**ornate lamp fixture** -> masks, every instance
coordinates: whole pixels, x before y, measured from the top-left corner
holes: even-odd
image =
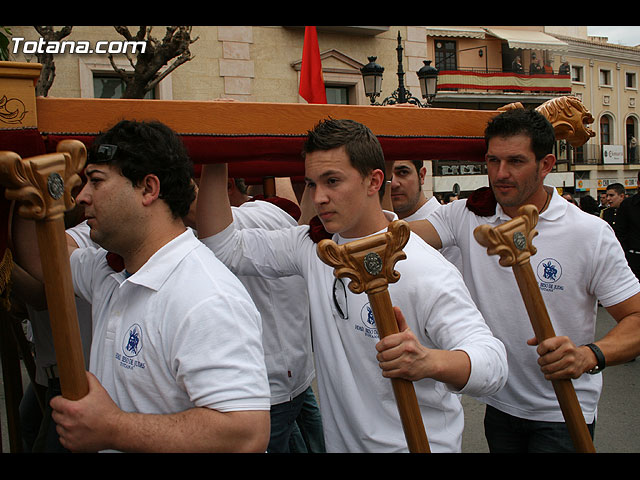
[[[360,69],[364,83],[365,93],[370,99],[372,105],[388,105],[408,103],[424,107],[431,107],[431,104],[437,93],[437,82],[438,70],[429,64],[432,62],[429,60],[424,61],[424,65],[417,73],[419,79],[422,97],[427,101],[423,103],[417,98],[413,96],[409,90],[405,88],[404,81],[404,77],[405,73],[403,69],[402,58],[403,47],[401,43],[402,39],[398,31],[398,44],[397,48],[398,68],[397,74],[398,78],[398,88],[388,97],[383,100],[382,103],[376,103],[376,98],[380,96],[384,68],[374,61],[378,58],[374,56],[368,57],[369,63]]]

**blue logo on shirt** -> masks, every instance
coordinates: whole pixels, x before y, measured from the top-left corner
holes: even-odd
[[[124,336],[123,341],[122,349],[125,356],[129,357],[133,357],[137,356],[140,352],[142,348],[142,328],[137,324],[132,325]]]
[[[358,331],[363,332],[365,336],[375,339],[379,339],[379,334],[376,327],[376,324],[372,309],[369,303],[366,303],[362,308],[360,314],[360,318],[361,322],[364,326],[358,324],[354,324],[355,330]]]
[[[550,258],[545,258],[538,264],[536,272],[540,282],[540,287],[541,291],[549,291],[564,290],[564,287],[558,284],[563,272],[561,264],[556,259]]]
[[[544,282],[555,283],[559,280],[562,274],[562,268],[560,264],[554,259],[550,258],[546,258],[539,263],[537,269],[537,273],[540,280]]]
[[[361,321],[366,327],[373,328],[376,326],[374,317],[372,309],[369,303],[366,303],[361,310]]]

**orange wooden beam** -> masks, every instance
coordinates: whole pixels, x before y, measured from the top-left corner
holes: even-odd
[[[42,133],[86,133],[93,134],[106,129],[123,118],[141,120],[160,120],[181,134],[204,134],[303,135],[321,120],[330,117],[356,120],[368,126],[376,135],[389,136],[482,137],[486,122],[498,112],[492,111],[432,108],[294,104],[249,102],[150,100],[59,98],[37,97],[38,130]]]

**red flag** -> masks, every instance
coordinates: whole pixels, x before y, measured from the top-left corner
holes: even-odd
[[[308,103],[323,104],[327,103],[318,43],[316,26],[306,26],[305,30],[300,80],[299,93]]]

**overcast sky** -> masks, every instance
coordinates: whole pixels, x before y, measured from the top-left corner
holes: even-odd
[[[588,35],[597,36],[607,36],[609,43],[631,46],[640,45],[640,26],[588,26]]]

